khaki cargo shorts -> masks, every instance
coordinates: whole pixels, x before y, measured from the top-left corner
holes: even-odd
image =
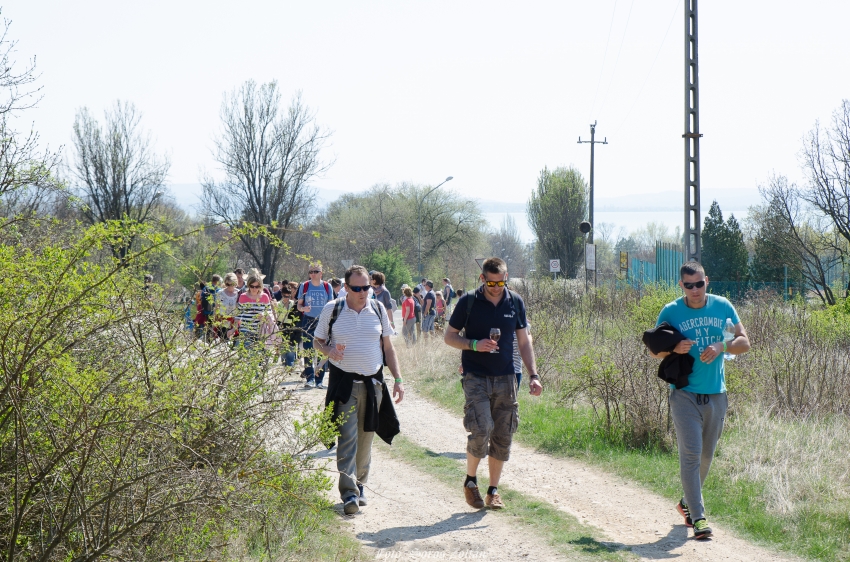
[[[489,455],[498,460],[505,461],[509,460],[512,437],[517,429],[519,423],[516,378],[514,374],[503,376],[486,376],[480,377],[469,373],[464,373],[462,381],[465,398],[463,423],[466,430],[470,433],[468,437],[467,452],[477,458],[483,458]]]

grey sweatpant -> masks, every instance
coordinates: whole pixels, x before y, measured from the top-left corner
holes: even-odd
[[[696,394],[682,390],[672,389],[669,396],[670,411],[675,427],[678,446],[681,479],[686,503],[693,521],[706,518],[702,494],[702,488],[712,462],[717,443],[722,432],[728,403],[727,394]]]

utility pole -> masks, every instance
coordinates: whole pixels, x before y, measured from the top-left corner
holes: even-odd
[[[683,137],[685,141],[685,254],[687,261],[701,261],[700,193],[700,174],[699,139],[703,136],[699,131],[698,35],[697,0],[685,0],[685,133]]]
[[[603,141],[595,141],[595,128],[597,123],[595,120],[594,123],[590,125],[591,135],[591,141],[582,141],[579,135],[578,143],[587,143],[591,144],[590,171],[589,194],[589,214],[588,221],[591,225],[591,229],[588,236],[588,243],[593,244],[594,228],[594,148],[595,144],[608,144],[606,136]]]

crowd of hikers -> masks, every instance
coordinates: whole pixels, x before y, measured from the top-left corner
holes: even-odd
[[[186,326],[198,339],[210,344],[226,342],[247,350],[262,346],[279,351],[283,364],[289,367],[303,363],[304,386],[324,388],[324,378],[328,371],[327,358],[318,358],[312,352],[316,323],[324,305],[347,294],[340,278],[325,279],[322,264],[310,264],[305,282],[282,280],[267,283],[263,274],[257,269],[244,270],[240,267],[224,275],[214,274],[206,281],[198,282],[185,310]],[[381,271],[369,271],[370,285],[367,296],[382,303],[388,314],[393,334],[397,334],[393,313],[400,309],[402,319],[400,329],[407,346],[415,345],[424,338],[443,333],[452,302],[464,294],[462,290],[456,291],[447,277],[442,279],[443,289],[434,290],[434,281],[424,278],[413,288],[406,283],[401,286],[399,302],[393,296]]]
[[[392,313],[400,309],[401,333],[407,347],[440,336],[444,343],[461,351],[459,370],[465,399],[463,424],[468,434],[463,495],[470,507],[500,509],[505,506],[497,488],[519,421],[518,394],[524,365],[530,394],[537,397],[544,391],[538,373],[524,301],[508,287],[507,265],[499,258],[485,259],[477,288],[467,294],[453,288],[448,278],[442,278],[442,289],[436,290],[434,281],[422,277],[416,287],[400,286],[400,305],[390,294],[384,274],[355,265],[346,270],[344,279],[324,280],[322,264],[309,264],[307,281],[266,283],[258,270],[237,270],[199,284],[186,314],[197,337],[206,342],[227,342],[241,349],[272,348],[284,365],[301,370],[306,388],[325,388],[324,379],[328,377],[325,406],[332,405],[339,429],[337,464],[340,475],[339,488],[344,513],[352,515],[365,505],[373,435],[377,435],[389,443],[400,430],[393,404],[402,402],[404,387],[391,336],[398,335]],[[727,406],[724,362],[750,350],[750,342],[734,306],[726,299],[706,292],[710,280],[699,262],[682,264],[679,283],[684,295],[665,306],[643,339],[652,356],[662,360],[657,375],[669,384],[670,413],[676,431],[683,495],[675,508],[699,540],[710,537],[702,491],[723,427]],[[485,457],[489,468],[489,486],[483,499],[477,485],[478,466]],[[384,380],[385,367],[393,374],[392,392]]]

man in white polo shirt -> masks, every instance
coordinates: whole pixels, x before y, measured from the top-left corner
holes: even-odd
[[[389,443],[398,431],[398,423],[387,387],[383,381],[383,365],[388,366],[394,378],[393,395],[396,403],[401,402],[404,392],[397,358],[390,337],[394,332],[384,305],[375,299],[369,299],[370,280],[367,270],[363,266],[354,265],[345,272],[346,297],[325,304],[316,326],[314,344],[316,349],[330,358],[330,372],[325,405],[334,404],[334,416],[340,420],[337,450],[337,467],[340,475],[339,488],[345,514],[350,515],[359,512],[359,506],[366,506],[364,487],[368,480],[371,458],[371,445],[375,433]]]

